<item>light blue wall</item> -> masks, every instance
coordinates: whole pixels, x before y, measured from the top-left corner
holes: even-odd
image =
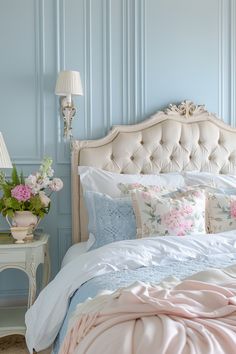
[[[50,241],[53,270],[53,276],[57,272],[62,258],[71,241],[70,176],[69,148],[62,139],[62,124],[59,116],[58,101],[54,94],[54,89],[57,72],[63,69],[73,69],[81,72],[85,96],[74,98],[79,108],[77,116],[74,122],[74,136],[81,139],[101,137],[109,130],[112,124],[134,123],[143,119],[148,115],[172,102],[178,102],[184,99],[191,99],[197,103],[205,103],[208,109],[223,117],[226,122],[235,125],[236,109],[236,32],[236,0],[58,0],[0,0],[0,100],[1,104],[0,129],[3,133],[13,161],[27,174],[37,169],[43,155],[52,155],[56,172],[64,181],[65,186],[62,192],[55,196],[50,213],[41,224],[51,235]],[[9,298],[25,294],[26,284],[25,279],[13,271],[0,273],[0,294]],[[1,219],[1,229],[6,226]]]

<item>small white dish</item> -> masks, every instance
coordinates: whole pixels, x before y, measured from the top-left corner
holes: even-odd
[[[10,230],[11,228],[11,233],[14,239],[16,240],[15,243],[24,243],[24,239],[26,238],[28,231],[28,227],[11,227]]]

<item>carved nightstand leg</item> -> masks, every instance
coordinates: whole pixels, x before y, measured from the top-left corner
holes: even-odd
[[[50,262],[49,251],[49,247],[47,243],[45,246],[44,253],[45,251],[44,256],[45,257],[44,260],[43,275],[42,282],[42,289],[49,283],[50,275]]]
[[[30,269],[27,269],[27,273],[29,280],[29,287],[28,304],[28,308],[32,305],[35,300],[36,296],[36,288],[37,290],[36,283],[36,276],[37,266],[34,264],[36,263],[32,263],[30,267]]]

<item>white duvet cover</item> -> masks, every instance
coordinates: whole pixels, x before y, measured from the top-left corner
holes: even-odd
[[[83,242],[75,244],[69,248],[64,257],[62,261],[61,267],[63,267],[67,264],[73,260],[77,257],[82,255],[82,254],[86,253],[88,249],[87,242]]]
[[[45,349],[53,343],[60,328],[66,313],[69,299],[78,288],[85,282],[97,276],[110,272],[126,269],[136,269],[142,266],[156,266],[164,264],[171,264],[172,260],[185,261],[189,259],[199,259],[199,261],[205,257],[216,257],[223,258],[236,253],[236,231],[230,231],[223,234],[180,237],[176,236],[160,237],[156,237],[134,240],[116,242],[84,254],[77,257],[64,266],[51,283],[41,292],[36,301],[26,314],[26,341],[31,354],[33,352],[33,348],[37,351]]]

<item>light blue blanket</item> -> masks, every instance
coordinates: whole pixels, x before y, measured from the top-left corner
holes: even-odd
[[[68,322],[77,304],[85,301],[89,297],[94,298],[97,294],[97,293],[103,290],[115,290],[121,287],[124,287],[129,285],[136,281],[140,281],[152,283],[158,283],[167,277],[173,276],[179,279],[183,279],[194,274],[194,273],[205,270],[208,268],[222,268],[236,263],[236,254],[228,254],[224,257],[217,257],[212,256],[208,258],[204,258],[185,261],[173,261],[168,265],[146,267],[142,267],[134,270],[125,270],[117,272],[113,272],[96,277],[85,283],[75,292],[71,299],[67,313],[60,331],[54,344],[54,349],[53,354],[57,354],[65,336],[67,330]]]

